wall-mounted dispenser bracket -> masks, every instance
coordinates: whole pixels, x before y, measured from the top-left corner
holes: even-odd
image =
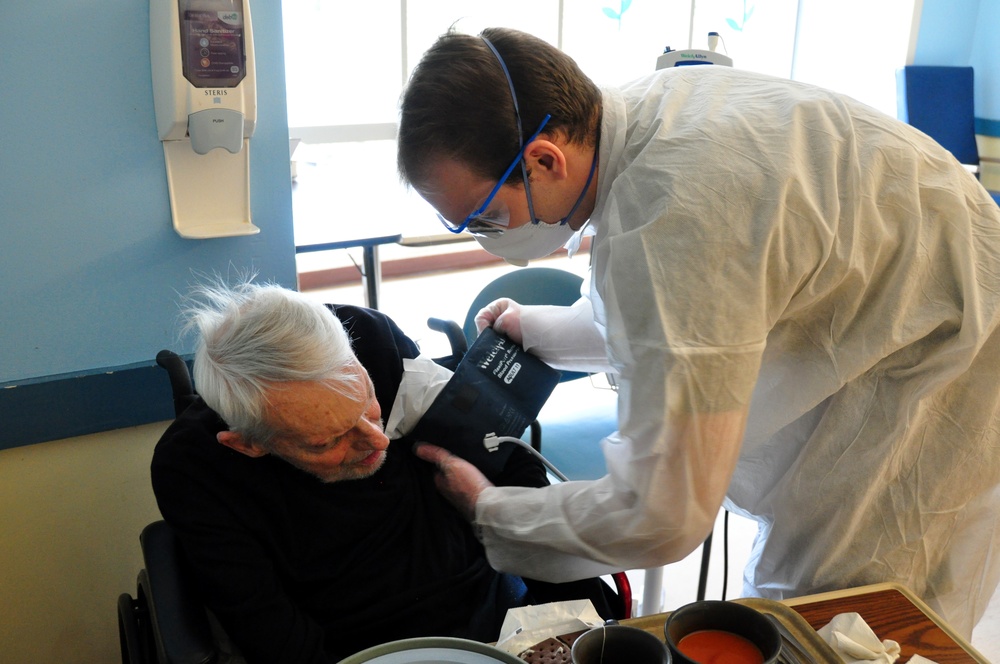
[[[183,237],[195,239],[256,234],[260,229],[251,220],[249,186],[249,142],[256,125],[256,90],[252,28],[248,0],[150,0],[150,47],[154,102],[158,135],[163,144],[174,230]]]

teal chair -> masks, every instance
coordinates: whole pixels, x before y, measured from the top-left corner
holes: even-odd
[[[470,305],[462,324],[437,318],[429,318],[428,323],[430,328],[444,333],[448,336],[454,355],[460,358],[478,335],[474,320],[477,313],[486,305],[496,299],[508,297],[524,305],[555,305],[568,306],[580,298],[582,278],[570,272],[553,268],[527,267],[505,274],[488,283],[477,295]],[[583,373],[564,372],[563,382],[587,375]]]

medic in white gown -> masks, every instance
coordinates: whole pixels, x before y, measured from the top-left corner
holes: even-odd
[[[683,558],[705,539],[721,506],[757,521],[759,531],[746,572],[744,594],[777,598],[885,581],[904,583],[968,636],[1000,580],[1000,211],[985,190],[941,147],[916,130],[842,95],[810,86],[723,67],[689,67],[658,72],[622,88],[603,90],[597,170],[586,233],[592,233],[590,296],[571,309],[495,303],[481,313],[481,324],[496,324],[553,365],[566,369],[618,372],[620,430],[602,442],[609,474],[596,481],[562,483],[541,490],[488,487],[453,459],[425,447],[418,454],[440,465],[446,493],[472,515],[492,564],[499,570],[556,581],[666,564]],[[521,229],[512,225],[503,235],[478,239],[487,250],[509,257]],[[525,146],[533,190],[543,192],[546,174]],[[414,186],[441,211],[448,206],[445,194],[418,182]]]

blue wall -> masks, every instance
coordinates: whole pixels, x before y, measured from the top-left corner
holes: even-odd
[[[1000,65],[997,53],[997,35],[1000,30],[1000,0],[923,0],[918,37],[913,64],[926,65],[974,66],[975,70],[975,110],[978,132],[998,135],[995,130],[1000,123]]]
[[[980,133],[987,133],[992,136],[1000,136],[1000,59],[998,55],[997,38],[1000,31],[1000,0],[981,0],[970,55],[970,64],[975,68],[976,76],[975,90],[976,106],[976,116],[988,129],[981,130]]]
[[[155,128],[149,57],[149,8],[144,0],[56,0],[40,4],[31,0],[5,0],[0,25],[0,153],[4,165],[0,175],[0,283],[0,386],[22,385],[62,374],[86,373],[150,362],[161,347],[189,351],[177,341],[176,301],[198,275],[255,270],[262,278],[295,287],[288,138],[285,102],[280,0],[249,0],[255,31],[259,116],[251,147],[251,206],[254,223],[262,229],[258,236],[197,241],[181,239],[172,229],[162,150]]]

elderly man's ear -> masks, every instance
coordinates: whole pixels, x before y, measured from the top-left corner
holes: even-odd
[[[266,455],[267,451],[260,447],[246,440],[240,433],[231,431],[222,431],[217,434],[217,441],[225,446],[250,457],[257,458]]]

